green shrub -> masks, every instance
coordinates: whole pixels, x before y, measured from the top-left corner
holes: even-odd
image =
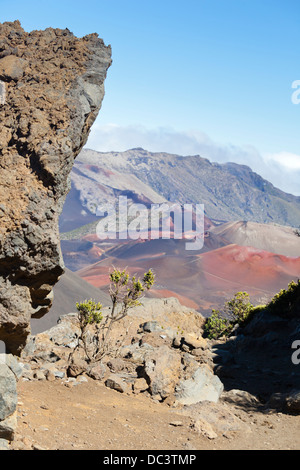
[[[85,300],[84,302],[76,303],[76,307],[78,311],[80,324],[81,324],[83,329],[84,328],[89,324],[98,323],[100,323],[103,318],[102,312],[101,311],[102,307],[102,303],[96,303],[91,299],[89,300]]]
[[[206,336],[210,339],[217,339],[222,336],[226,335],[229,326],[229,322],[226,318],[222,318],[219,311],[213,309],[212,311],[212,315],[208,318],[207,319],[204,326],[204,330],[205,336]]]
[[[140,300],[144,292],[151,289],[155,281],[155,277],[151,269],[145,273],[142,279],[139,279],[134,276],[131,278],[126,270],[122,270],[114,269],[110,275],[110,282],[109,293],[112,303],[112,307],[110,312],[107,316],[103,317],[101,303],[97,303],[90,299],[76,304],[79,319],[80,333],[78,343],[70,355],[70,361],[78,348],[83,347],[86,361],[90,363],[100,361],[113,347],[109,347],[109,338],[114,324],[127,316],[129,309],[140,305]],[[89,333],[89,326],[94,328],[93,335],[94,338],[92,342]]]
[[[252,314],[254,308],[250,301],[249,293],[244,292],[237,292],[233,298],[225,303],[222,314],[217,310],[212,309],[212,314],[206,321],[204,327],[204,331],[207,337],[211,339],[216,339],[222,336],[228,336],[236,325],[244,326]]]
[[[204,329],[206,336],[212,339],[216,339],[222,336],[229,336],[236,324],[243,328],[258,313],[263,311],[270,314],[280,316],[284,318],[291,318],[300,317],[300,280],[289,282],[287,289],[281,289],[272,299],[267,305],[252,306],[249,295],[245,292],[239,292],[235,294],[233,298],[225,303],[222,314],[217,310],[212,310],[212,315],[205,321]]]
[[[300,315],[300,280],[296,281],[298,282],[293,281],[289,283],[287,289],[281,289],[272,299],[266,308],[270,314],[277,315],[288,318],[296,317]]]
[[[224,309],[227,315],[230,319],[233,325],[239,324],[241,327],[251,312],[254,306],[250,302],[250,298],[248,293],[244,292],[237,292],[234,296],[230,301],[226,302]]]
[[[102,303],[96,303],[91,299],[76,303],[76,307],[78,312],[78,316],[80,329],[80,334],[77,345],[71,353],[70,360],[73,356],[75,351],[82,345],[85,352],[85,357],[90,363],[92,359],[88,345],[89,342],[87,336],[88,330],[87,325],[100,324],[103,318],[102,312],[101,311],[102,307]]]

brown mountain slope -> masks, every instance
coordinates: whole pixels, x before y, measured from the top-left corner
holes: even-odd
[[[230,243],[246,246],[251,246],[274,253],[289,256],[296,257],[300,256],[300,237],[296,235],[295,231],[290,227],[281,226],[273,224],[260,224],[253,222],[237,221],[235,222],[230,222],[211,228],[210,230],[213,234],[224,238]]]

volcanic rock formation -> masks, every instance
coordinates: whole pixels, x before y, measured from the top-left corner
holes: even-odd
[[[69,189],[69,176],[74,160],[86,142],[90,128],[100,110],[104,94],[104,81],[111,62],[111,48],[106,46],[96,33],[78,39],[68,30],[48,28],[44,31],[25,32],[19,22],[10,23],[0,24],[0,216],[0,340],[5,342],[8,351],[19,354],[30,331],[30,319],[42,317],[51,307],[52,289],[64,270],[60,247],[58,228],[58,219],[66,195]]]

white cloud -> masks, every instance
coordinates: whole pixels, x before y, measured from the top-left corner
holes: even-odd
[[[212,161],[222,163],[233,162],[249,166],[254,171],[282,190],[300,196],[300,156],[287,152],[280,152],[273,154],[261,154],[254,146],[236,146],[232,144],[223,144],[215,142],[205,133],[197,130],[179,131],[169,128],[159,128],[149,129],[141,125],[122,126],[114,124],[100,125],[96,122],[92,128],[86,147],[98,151],[123,151],[133,148],[140,147],[153,152],[167,152],[185,156],[198,154]]]
[[[113,124],[102,126],[95,124],[92,128],[88,142],[87,147],[100,151],[123,151],[137,147],[142,147],[149,151],[158,152],[164,151],[181,155],[195,154],[199,148],[199,145],[211,145],[208,136],[200,132],[195,133],[191,132],[178,132],[168,128],[162,128],[148,129],[140,125],[124,126],[120,126]]]
[[[280,153],[272,154],[266,154],[265,156],[266,160],[272,162],[276,162],[280,166],[285,168],[288,170],[292,171],[296,170],[300,170],[300,155],[295,154],[287,152],[278,152]]]

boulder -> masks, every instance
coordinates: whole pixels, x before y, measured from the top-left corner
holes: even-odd
[[[141,344],[138,342],[136,342],[132,344],[127,346],[122,347],[120,353],[121,357],[125,358],[135,363],[143,365],[142,364],[144,363],[145,359],[148,355],[148,353],[154,351],[155,349],[154,347],[146,343]]]
[[[194,350],[195,349],[199,349],[204,350],[208,348],[208,344],[206,339],[201,336],[195,337],[191,335],[185,335],[182,339],[182,344],[183,344],[187,345],[190,349]]]
[[[106,373],[106,368],[104,364],[100,362],[101,363],[91,364],[87,369],[87,375],[93,379],[96,380],[102,380],[104,377]]]
[[[15,412],[17,405],[17,383],[16,378],[14,374],[10,368],[5,363],[0,363],[0,422],[4,420],[10,416]]]
[[[1,421],[0,422],[0,439],[5,439],[9,441],[11,441],[14,439],[14,435],[17,428],[17,412],[14,412],[14,413],[5,419]]]
[[[127,393],[131,390],[128,384],[122,376],[117,374],[112,374],[106,379],[105,384],[106,386],[121,393]]]
[[[161,397],[159,399],[164,399],[168,396],[174,393],[175,387],[178,381],[178,378],[181,374],[182,369],[181,362],[181,358],[179,354],[166,346],[162,346],[154,350],[146,355],[144,365],[141,373],[144,377],[149,385],[149,390],[153,396]]]
[[[218,402],[220,396],[223,391],[224,387],[219,378],[215,375],[212,372],[207,366],[203,364],[195,371],[191,378],[182,380],[176,385],[175,395],[177,402],[184,405],[189,405],[204,401]]]
[[[81,349],[77,349],[72,355],[69,366],[68,367],[68,376],[75,377],[76,377],[86,372],[88,368],[88,364],[84,357],[83,352]]]
[[[300,391],[298,390],[294,390],[286,395],[286,408],[289,412],[297,414],[300,414]]]
[[[12,372],[16,378],[17,380],[21,377],[23,372],[24,364],[19,361],[16,357],[11,354],[0,354],[0,364],[6,364],[8,367]]]
[[[210,439],[214,439],[221,435],[228,437],[235,433],[243,432],[243,434],[251,432],[251,429],[246,422],[247,412],[241,413],[240,417],[237,416],[229,405],[221,401],[217,403],[204,401],[188,406],[184,406],[180,413],[189,416],[192,420],[192,428],[198,433]]]
[[[13,80],[17,81],[22,78],[29,63],[25,60],[17,57],[13,55],[8,55],[0,60],[0,80]]]
[[[0,451],[5,450],[9,450],[10,448],[8,440],[0,438]]]
[[[222,393],[222,401],[238,406],[241,406],[248,409],[253,408],[257,408],[260,404],[259,400],[253,395],[246,391],[237,389],[233,389],[229,391],[227,391]]]
[[[1,173],[0,178],[1,223],[0,234],[0,339],[6,343],[7,351],[19,356],[30,333],[30,318],[40,318],[48,312],[52,303],[52,289],[65,270],[61,252],[58,225],[59,216],[67,193],[70,187],[69,176],[74,160],[87,140],[90,128],[99,112],[104,94],[104,81],[111,62],[111,48],[106,46],[96,33],[78,39],[67,29],[48,28],[44,31],[24,32],[19,21],[0,24],[0,119],[1,123],[0,142]]]
[[[139,378],[134,381],[133,388],[134,393],[136,393],[145,392],[147,389],[148,391],[149,386],[147,382],[143,377]]]
[[[148,321],[141,325],[141,329],[142,331],[151,333],[154,332],[163,332],[163,328],[162,327],[159,323],[158,321]]]

